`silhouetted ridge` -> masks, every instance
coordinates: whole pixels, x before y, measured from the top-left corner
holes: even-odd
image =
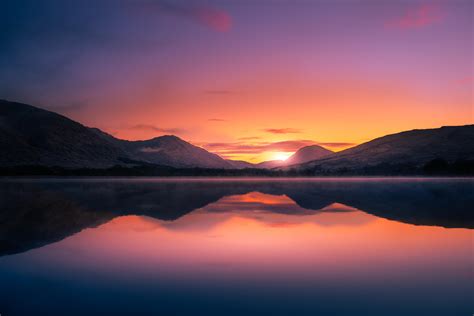
[[[202,175],[206,176],[235,175],[313,176],[318,175],[410,175],[414,174],[459,175],[474,175],[474,125],[458,126],[446,126],[435,129],[415,130],[384,136],[346,150],[334,153],[318,145],[303,147],[285,161],[268,161],[255,165],[247,162],[227,160],[200,147],[191,144],[172,134],[153,138],[149,140],[131,141],[118,139],[96,128],[90,128],[56,113],[20,103],[0,100],[0,173],[6,175],[44,174],[71,175],[70,170],[78,170],[76,174],[87,175],[99,174],[106,175]],[[255,169],[272,169],[267,171]]]
[[[353,173],[364,174],[369,173],[384,174],[411,173],[419,171],[436,160],[446,162],[446,172],[450,172],[450,168],[466,168],[465,172],[459,169],[459,173],[472,173],[474,158],[474,124],[464,126],[452,126],[433,129],[407,131],[395,134],[384,136],[320,159],[287,168],[281,170],[287,170],[291,169],[308,174],[344,173]]]
[[[131,166],[143,163],[176,167],[219,168],[226,169],[233,168],[232,164],[217,155],[208,152],[202,148],[193,145],[173,135],[160,136],[149,140],[135,141],[120,140],[96,128],[89,128],[58,114],[21,103],[0,100],[0,149],[2,153],[0,160],[0,167],[8,167],[25,165],[72,168],[109,168],[117,165],[126,166]]]

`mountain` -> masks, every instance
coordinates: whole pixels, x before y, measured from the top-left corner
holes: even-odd
[[[285,161],[268,161],[255,165],[247,162],[227,160],[172,135],[157,137],[149,140],[131,141],[118,139],[96,128],[90,128],[61,115],[25,104],[0,100],[0,168],[21,174],[31,174],[37,171],[29,171],[24,166],[45,167],[59,167],[69,169],[106,169],[119,165],[134,174],[130,167],[141,167],[137,174],[148,174],[150,168],[160,168],[174,171],[188,168],[215,169],[211,175],[225,174],[217,169],[276,169],[271,171],[259,170],[231,170],[230,174],[261,175],[280,174],[285,175],[285,171],[295,172],[299,175],[350,174],[439,174],[474,174],[474,125],[458,126],[449,126],[436,129],[415,130],[384,136],[343,151],[335,153],[315,145],[302,148]],[[164,174],[174,174],[170,171]]]
[[[148,140],[138,141],[131,141],[119,140],[119,145],[129,156],[136,160],[143,161],[148,163],[171,166],[179,168],[194,168],[192,167],[207,168],[230,169],[234,166],[229,162],[217,155],[209,152],[202,148],[193,145],[173,135],[166,135]]]
[[[121,163],[120,159],[126,157],[126,153],[120,148],[104,140],[93,131],[86,127],[61,115],[24,104],[0,100],[0,158],[0,166],[30,165],[59,166],[70,168],[86,167],[95,168],[102,168]]]
[[[334,153],[334,152],[323,147],[318,145],[313,145],[309,146],[305,146],[294,153],[294,154],[284,161],[285,165],[290,165],[299,164],[315,160],[326,157]]]
[[[234,167],[232,168],[239,169],[252,168],[256,168],[256,165],[246,161],[238,160],[226,160]]]
[[[330,150],[318,145],[312,145],[310,146],[306,146],[301,148],[286,160],[275,160],[265,161],[254,165],[254,168],[265,169],[270,169],[298,164],[304,163],[310,161],[316,160],[321,158],[326,157],[334,153]]]
[[[285,165],[285,161],[283,160],[268,160],[270,161],[266,161],[256,164],[255,163],[255,167],[259,169],[270,169],[283,166]]]
[[[279,170],[290,170],[303,171],[309,174],[340,173],[369,173],[374,172],[379,174],[390,173],[400,173],[429,168],[439,168],[453,164],[461,164],[474,161],[474,124],[464,126],[447,126],[435,129],[413,130],[384,136],[314,161],[282,168]]]
[[[129,141],[118,139],[96,128],[90,128],[56,113],[48,111],[26,104],[0,100],[0,156],[0,167],[7,167],[23,165],[55,166],[67,168],[106,168],[118,165],[128,166],[145,163],[182,168],[194,167],[205,168],[222,168],[231,169],[234,165],[224,159],[201,148],[193,145],[175,136],[163,136],[141,141]]]

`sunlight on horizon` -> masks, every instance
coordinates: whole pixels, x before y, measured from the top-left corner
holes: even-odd
[[[273,159],[276,160],[286,161],[290,156],[294,154],[293,152],[276,152],[272,154]]]

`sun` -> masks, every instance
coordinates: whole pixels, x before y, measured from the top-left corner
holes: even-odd
[[[284,161],[290,157],[293,153],[289,152],[275,152],[272,156],[274,160],[279,160]]]

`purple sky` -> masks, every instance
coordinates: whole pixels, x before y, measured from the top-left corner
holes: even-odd
[[[335,144],[334,149],[400,130],[473,123],[473,1],[329,1],[279,1],[275,0],[191,1],[138,0],[134,1],[6,1],[0,3],[0,98],[26,102],[60,112],[91,126],[96,126],[123,138],[148,138],[165,134],[175,134],[202,146],[218,143],[223,146],[212,149],[226,156],[226,147],[253,146],[257,148],[274,148],[273,143],[292,141],[295,148],[280,148],[284,152],[294,151],[299,144],[310,142]],[[247,154],[236,151],[231,157],[255,161],[269,158],[274,151]]]

